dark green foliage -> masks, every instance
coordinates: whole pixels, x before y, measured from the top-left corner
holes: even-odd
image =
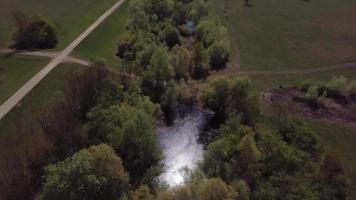
[[[102,145],[98,146],[93,146],[88,149],[84,149],[63,161],[47,167],[43,189],[43,193],[41,199],[57,200],[66,199],[70,200],[89,199],[110,199],[114,200],[123,196],[127,192],[129,179],[128,175],[124,170],[121,159],[115,155],[114,151],[108,145]]]
[[[58,41],[57,36],[56,29],[53,23],[47,18],[43,16],[39,16],[35,17],[30,21],[28,22],[25,16],[21,14],[15,15],[17,23],[18,29],[16,33],[14,34],[13,39],[15,42],[14,46],[18,49],[35,49],[52,48],[56,45]]]
[[[145,174],[147,170],[157,163],[160,159],[160,150],[158,146],[154,132],[154,115],[158,109],[144,98],[139,102],[135,102],[135,108],[124,103],[119,105],[115,105],[105,109],[95,109],[91,112],[88,115],[89,122],[83,127],[84,132],[92,143],[108,142],[118,154],[123,159],[125,168],[128,170],[133,181],[141,179]]]
[[[176,117],[176,109],[178,104],[177,100],[178,90],[177,86],[174,81],[171,81],[168,85],[166,92],[163,97],[162,104],[161,103],[162,110],[165,116],[165,118],[168,124],[172,124],[174,120]]]
[[[209,61],[209,56],[207,51],[206,51],[201,43],[198,43],[193,46],[193,50],[192,61],[193,62],[192,77],[195,79],[201,79],[205,80],[208,76],[210,72]]]
[[[178,29],[171,25],[168,25],[163,31],[161,36],[165,42],[167,46],[171,48],[175,46],[176,45],[180,45],[180,35]]]
[[[242,125],[238,116],[233,116],[219,129],[219,133],[215,141],[208,145],[201,167],[208,177],[219,177],[234,187],[238,191],[241,199],[272,199],[288,199],[292,200],[299,199],[345,199],[347,185],[344,171],[339,162],[329,155],[324,153],[319,140],[306,126],[299,122],[288,120],[284,121],[278,125],[276,131],[272,130],[258,129],[254,131],[251,129]]]

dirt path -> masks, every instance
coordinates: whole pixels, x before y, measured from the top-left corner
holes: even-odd
[[[94,30],[107,18],[118,8],[122,5],[125,0],[119,0],[108,10],[91,25],[83,32],[79,36],[54,58],[39,72],[34,76],[14,94],[6,101],[0,106],[0,120],[13,108],[41,81],[44,78],[59,64],[63,62],[72,51]]]
[[[61,52],[57,52],[39,51],[18,51],[11,49],[2,49],[4,50],[0,50],[0,53],[2,53],[10,55],[16,55],[16,54],[32,56],[41,57],[46,57],[51,59],[55,59]],[[88,66],[90,65],[90,61],[74,57],[70,56],[68,56],[63,59],[63,62],[68,63],[72,63]]]
[[[291,70],[271,71],[240,71],[241,74],[252,75],[288,75],[303,74],[307,74],[320,72],[338,69],[349,68],[356,67],[356,61],[351,61],[353,62],[344,63],[333,65],[322,67],[309,69],[295,70]]]

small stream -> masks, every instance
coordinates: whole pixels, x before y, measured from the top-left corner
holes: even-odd
[[[212,115],[212,113],[194,108],[179,108],[180,115],[171,126],[158,128],[158,139],[164,155],[163,163],[164,167],[164,173],[160,176],[160,180],[172,187],[178,185],[183,184],[184,180],[184,169],[194,169],[203,156],[203,145],[198,142],[199,135]]]

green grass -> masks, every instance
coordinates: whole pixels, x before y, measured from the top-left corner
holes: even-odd
[[[4,54],[0,54],[0,105],[4,102],[13,94],[25,83],[33,76],[39,71],[41,70],[44,65],[49,61],[43,58],[35,58],[28,56],[12,56]]]
[[[128,2],[126,2],[117,10],[103,23],[92,33],[74,50],[74,55],[88,59],[93,60],[100,59],[105,59],[108,64],[114,64],[118,62],[118,58],[115,56],[117,49],[117,44],[120,39],[126,34],[126,27],[128,23],[129,16],[128,9]]]
[[[21,101],[19,105],[6,115],[0,122],[0,136],[8,135],[14,133],[14,126],[18,120],[25,120],[29,119],[29,121],[40,111],[43,106],[49,103],[58,98],[62,97],[62,91],[66,78],[71,73],[76,70],[80,69],[81,66],[72,64],[62,64],[58,66],[44,79]]]
[[[352,0],[312,0],[308,1],[298,0],[251,0],[252,7],[244,7],[244,0],[213,0],[213,6],[220,16],[227,16],[226,21],[230,29],[234,50],[239,46],[240,52],[240,61],[243,70],[269,70],[304,69],[356,60],[356,25],[355,17],[356,1]]]
[[[10,43],[12,34],[16,29],[13,17],[13,12],[20,11],[31,17],[32,16],[40,14],[50,17],[54,22],[58,29],[60,37],[57,49],[61,49],[66,46],[69,42],[73,40],[102,14],[114,4],[118,0],[41,0],[1,0],[0,11],[0,47],[7,47]]]

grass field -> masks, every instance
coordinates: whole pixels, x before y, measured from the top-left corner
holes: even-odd
[[[0,54],[0,105],[5,101],[21,87],[25,83],[41,69],[49,60],[42,58],[35,58],[28,56],[11,56],[4,54]]]
[[[126,27],[128,23],[128,2],[126,2],[117,10],[104,22],[93,32],[77,47],[73,53],[73,55],[92,60],[101,59],[106,59],[107,63],[113,65],[117,64],[118,58],[114,55],[116,54],[118,41],[126,34]]]
[[[18,120],[22,120],[31,119],[32,116],[37,114],[42,107],[48,103],[62,96],[62,89],[64,85],[66,78],[71,73],[76,70],[80,69],[82,66],[71,64],[61,64],[56,68],[43,80],[22,100],[20,104],[16,107],[9,113],[0,121],[0,136],[8,135],[13,134],[14,130],[14,126]],[[31,123],[30,121],[27,123]]]
[[[32,16],[40,14],[50,17],[54,22],[58,29],[60,37],[57,49],[61,49],[77,36],[99,17],[102,14],[114,4],[118,0],[41,0],[0,0],[0,15],[0,47],[7,47],[10,43],[12,34],[16,29],[13,17],[13,12],[20,11],[31,17]]]
[[[251,0],[251,7],[244,7],[244,0],[213,0],[213,6],[221,16],[226,16],[226,21],[230,28],[231,35],[233,39],[233,47],[240,49],[240,62],[243,70],[267,70],[304,69],[356,60],[356,1],[352,0],[312,0],[308,1],[298,0]]]

